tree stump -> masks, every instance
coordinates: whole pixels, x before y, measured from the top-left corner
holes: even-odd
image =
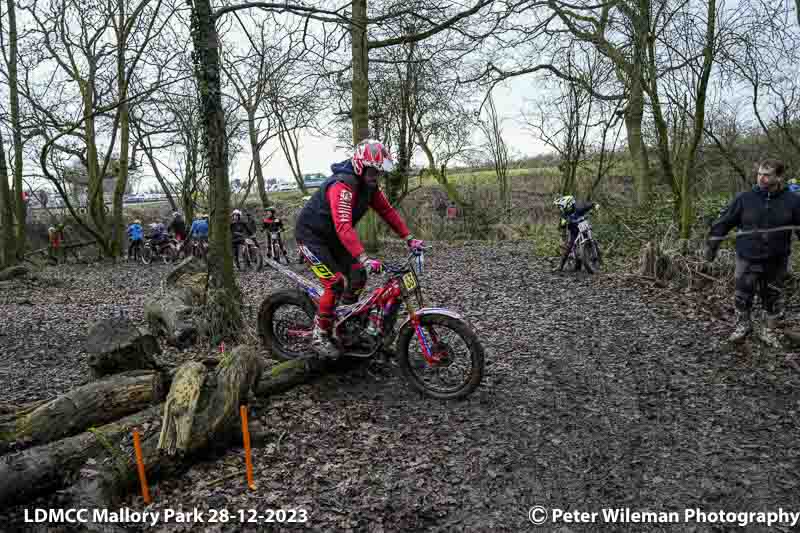
[[[159,370],[160,368],[153,355],[160,354],[161,350],[156,339],[152,335],[141,332],[129,319],[119,317],[99,321],[92,326],[85,344],[86,351],[90,353],[89,365],[95,378],[132,370]]]
[[[672,265],[671,261],[662,251],[660,247],[652,242],[648,242],[641,250],[639,260],[639,275],[652,277],[658,280],[664,280],[669,279],[672,275]]]
[[[185,275],[190,274],[207,273],[208,269],[206,262],[202,259],[190,256],[183,260],[171,270],[165,279],[165,284],[169,287],[174,287],[179,279]]]
[[[208,278],[208,274],[204,272],[189,274],[185,274],[178,279],[175,284],[175,288],[180,289],[186,289],[190,291],[192,295],[192,301],[193,305],[200,306],[205,305]]]
[[[187,347],[193,344],[199,335],[199,328],[196,322],[195,311],[193,304],[193,295],[191,289],[185,289],[174,288],[163,294],[149,300],[145,304],[145,317],[152,332],[157,335],[164,335],[169,344],[181,348]]]

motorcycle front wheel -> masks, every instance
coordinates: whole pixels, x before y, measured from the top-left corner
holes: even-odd
[[[485,370],[485,360],[484,349],[475,332],[463,321],[443,314],[428,314],[420,317],[419,331],[410,324],[402,329],[398,338],[396,351],[399,365],[403,373],[413,388],[432,398],[447,400],[464,398],[473,392],[481,383]],[[427,346],[431,359],[426,358],[423,351]]]
[[[256,246],[252,246],[250,249],[250,256],[253,260],[256,271],[261,271],[263,268],[263,257],[260,248]]]
[[[585,265],[586,269],[589,274],[594,274],[598,272],[600,267],[599,255],[596,242],[592,240],[588,240],[582,244],[582,248],[583,264]]]
[[[143,264],[147,265],[151,264],[152,260],[152,247],[145,245],[141,252],[141,259]]]

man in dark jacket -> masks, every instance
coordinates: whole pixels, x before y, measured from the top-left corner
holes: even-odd
[[[186,223],[181,213],[176,211],[172,215],[172,220],[168,227],[168,231],[173,232],[177,241],[181,242],[186,239]]]
[[[277,233],[278,244],[284,255],[287,255],[285,247],[282,241],[281,232],[283,231],[284,227],[282,220],[276,215],[276,210],[273,206],[266,209],[265,217],[262,220],[263,231],[265,232],[267,241],[267,256],[278,261],[278,258],[272,258],[272,251],[273,247],[272,238],[272,233]]]
[[[325,289],[319,301],[312,337],[312,348],[319,356],[337,358],[340,352],[332,339],[336,305],[340,295],[345,306],[354,303],[365,286],[367,271],[378,273],[382,271],[382,262],[367,256],[358,236],[355,226],[371,207],[411,249],[423,248],[423,242],[412,237],[407,226],[378,187],[377,178],[382,171],[390,169],[391,161],[387,150],[379,141],[367,139],[361,142],[356,148],[352,159],[332,165],[333,176],[324,182],[319,189],[305,205],[298,216],[295,233],[299,249]]]
[[[761,162],[758,169],[757,184],[751,191],[740,193],[712,225],[706,249],[706,261],[713,262],[721,242],[729,231],[735,227],[739,228],[736,236],[735,303],[737,318],[735,329],[729,338],[730,342],[740,342],[752,331],[751,312],[754,293],[758,290],[767,315],[766,326],[759,331],[759,338],[766,344],[776,348],[780,347],[776,331],[782,310],[782,297],[783,283],[791,250],[791,231],[795,230],[800,236],[800,195],[790,194],[783,184],[784,164],[779,160],[768,159]]]
[[[244,242],[246,238],[254,236],[249,225],[241,218],[242,212],[238,209],[233,209],[231,218],[232,220],[230,227],[232,236],[232,241],[234,260],[237,269],[240,269],[239,254],[239,248]]]

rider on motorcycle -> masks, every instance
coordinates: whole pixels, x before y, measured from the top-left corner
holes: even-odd
[[[141,220],[136,219],[127,227],[127,232],[129,239],[128,258],[131,258],[135,249],[141,248],[143,241],[143,229]]]
[[[321,357],[337,358],[340,352],[331,339],[337,301],[341,295],[342,304],[349,305],[356,302],[366,283],[367,271],[380,274],[383,265],[380,261],[368,257],[354,227],[370,207],[413,249],[423,248],[423,241],[414,239],[405,223],[378,186],[378,177],[382,172],[391,170],[392,163],[387,149],[378,140],[366,139],[357,146],[351,159],[331,165],[333,176],[326,180],[305,205],[298,216],[295,233],[299,249],[324,287],[315,317],[311,348]]]
[[[239,246],[244,243],[245,238],[255,235],[251,232],[251,228],[247,223],[242,220],[242,212],[238,209],[234,209],[232,213],[232,221],[230,226],[232,237],[234,260],[236,267],[240,268],[238,253]]]
[[[560,229],[562,236],[563,249],[561,262],[558,271],[562,271],[577,238],[579,233],[578,227],[578,223],[582,217],[593,209],[599,209],[599,204],[590,202],[578,206],[574,197],[570,195],[557,198],[554,202],[554,205],[558,206],[560,211],[559,229]],[[576,264],[576,270],[580,270],[580,264]],[[569,233],[569,238],[567,241],[567,230]]]
[[[176,240],[180,242],[186,240],[186,223],[181,213],[176,211],[172,215],[172,220],[169,226],[168,225],[168,230],[174,232]]]
[[[189,239],[196,239],[199,241],[207,241],[209,229],[208,220],[208,215],[204,214],[199,214],[197,218],[191,224]]]
[[[272,233],[277,231],[278,237],[278,243],[285,256],[286,254],[286,250],[282,241],[281,233],[284,229],[282,220],[276,216],[276,209],[273,207],[267,207],[265,216],[262,220],[262,224],[263,230],[266,234],[267,238],[267,256],[272,257]]]
[[[163,223],[154,223],[149,225],[150,233],[149,238],[154,245],[160,245],[165,243],[169,239],[169,235],[165,226]]]

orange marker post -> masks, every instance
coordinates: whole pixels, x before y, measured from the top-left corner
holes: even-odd
[[[254,483],[252,466],[251,453],[250,440],[247,417],[247,409],[245,405],[240,406],[240,411],[242,422],[242,428],[245,451],[247,481],[248,487],[252,490],[256,490],[256,487]]]
[[[148,484],[146,478],[145,470],[142,455],[140,439],[138,431],[134,430],[133,435],[135,453],[137,461],[138,471],[141,487],[142,495],[146,504],[151,503]]]

